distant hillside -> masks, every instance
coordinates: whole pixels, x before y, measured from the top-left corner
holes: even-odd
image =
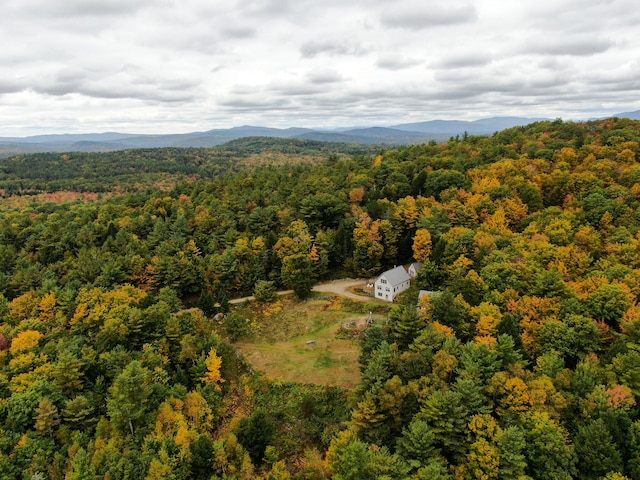
[[[215,148],[219,151],[232,152],[240,156],[247,156],[260,153],[303,154],[338,154],[357,155],[370,154],[379,150],[379,145],[365,145],[355,142],[350,143],[342,142],[317,141],[298,138],[279,138],[255,136],[234,139]]]
[[[516,126],[522,126],[546,119],[518,117],[493,117],[472,121],[446,120],[435,120],[394,125],[390,127],[344,127],[337,129],[313,129],[293,127],[284,129],[255,126],[244,126],[181,134],[151,135],[125,134],[114,132],[91,134],[40,135],[22,138],[14,137],[0,137],[0,155],[42,152],[68,152],[72,151],[99,152],[144,148],[159,148],[214,147],[236,139],[250,137],[293,138],[316,141],[368,145],[382,144],[391,146],[445,141],[458,135],[491,135],[499,131]],[[612,115],[621,118],[640,119],[640,110]]]
[[[613,116],[620,118],[628,118],[638,120],[640,120],[640,110],[636,110],[636,111],[629,112],[625,112],[614,115]]]
[[[238,138],[261,136],[265,137],[290,138],[312,130],[301,128],[293,128],[281,129],[261,127],[242,126],[228,129],[216,129],[204,132],[198,132],[182,134],[150,135],[121,134],[117,133],[85,134],[42,135],[21,138],[11,137],[0,138],[0,153],[68,152],[73,151],[109,151],[141,148],[190,147],[213,147]]]
[[[547,120],[542,118],[501,117],[493,117],[474,121],[450,121],[438,120],[397,125],[391,128],[405,131],[418,132],[430,137],[446,135],[451,136],[462,134],[466,132],[471,135],[485,135],[494,133],[511,127],[527,125],[538,121]]]
[[[431,140],[444,140],[449,137],[438,138],[430,137],[414,132],[403,132],[399,130],[381,127],[374,127],[370,128],[349,130],[344,132],[326,132],[314,131],[300,135],[296,138],[326,142],[339,142],[356,144],[371,145],[379,144],[388,145],[400,145],[425,143]]]
[[[254,136],[236,139],[216,147],[178,148],[170,147],[129,149],[122,151],[89,151],[82,149],[67,153],[55,152],[24,153],[7,158],[0,158],[0,187],[4,194],[52,192],[62,190],[101,192],[128,190],[132,191],[152,185],[165,182],[173,183],[190,178],[212,178],[225,173],[237,171],[248,167],[264,165],[303,164],[316,163],[334,156],[339,157],[377,153],[381,148],[377,145],[343,144],[288,138],[278,138]],[[81,147],[90,144],[96,146],[99,142],[80,141],[75,143]]]

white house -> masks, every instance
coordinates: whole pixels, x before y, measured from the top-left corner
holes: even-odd
[[[408,269],[408,273],[411,278],[415,278],[418,274],[419,271],[423,268],[423,264],[420,262],[415,262],[410,265]]]
[[[410,278],[407,272],[403,266],[399,266],[384,272],[375,280],[374,285],[375,297],[387,301],[392,302],[396,296],[409,288],[410,284]]]

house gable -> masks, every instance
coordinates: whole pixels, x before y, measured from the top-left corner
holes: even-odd
[[[387,301],[393,301],[397,295],[409,288],[410,284],[410,277],[402,265],[386,271],[379,276],[374,283],[374,287],[375,297]]]
[[[410,265],[408,269],[408,273],[411,278],[415,278],[418,274],[419,271],[423,268],[423,264],[419,262],[415,262]]]

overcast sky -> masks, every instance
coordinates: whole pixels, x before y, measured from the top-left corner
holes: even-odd
[[[0,0],[0,136],[21,136],[39,133],[86,132],[176,133],[251,124],[278,127],[299,126],[384,125],[436,119],[473,120],[490,116],[515,116],[584,119],[640,109],[640,9],[634,0],[120,0]]]

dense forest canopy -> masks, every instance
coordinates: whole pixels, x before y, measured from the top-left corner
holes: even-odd
[[[30,155],[2,161],[2,187],[6,194],[83,190],[113,194],[103,199],[34,199],[25,205],[3,202],[0,217],[0,478],[85,479],[89,478],[206,479],[252,478],[527,479],[640,479],[640,305],[640,122],[622,118],[582,123],[540,122],[483,137],[465,136],[440,145],[433,143],[353,156],[333,155],[311,162],[282,161],[215,170],[216,159],[203,150],[148,150],[104,154]],[[213,316],[228,311],[230,298],[253,294],[257,285],[292,289],[304,299],[315,281],[342,276],[374,277],[386,268],[416,260],[424,263],[415,285],[390,311],[388,325],[370,327],[362,340],[361,383],[354,391],[271,381],[250,370],[230,343],[240,332],[222,328]],[[163,190],[148,188],[146,173],[166,175],[175,185]],[[115,187],[133,161],[130,182],[144,186],[125,193]],[[418,305],[417,289],[436,292]]]
[[[136,191],[146,186],[157,188],[167,182],[171,185],[187,179],[213,178],[218,175],[260,165],[300,164],[315,163],[329,157],[372,153],[380,148],[376,146],[320,142],[307,140],[260,137],[247,137],[231,141],[218,147],[206,148],[149,148],[100,153],[90,152],[47,153],[24,154],[0,159],[0,180],[2,187],[2,195],[6,197],[14,194],[29,195],[45,192],[57,192],[61,190],[101,193],[114,191],[119,193]]]

